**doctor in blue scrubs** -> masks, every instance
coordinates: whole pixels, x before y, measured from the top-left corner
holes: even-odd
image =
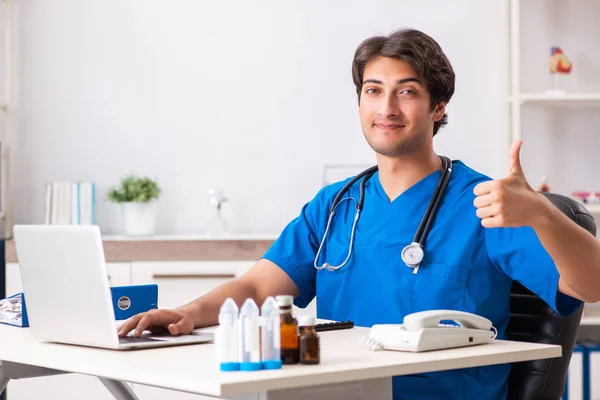
[[[509,316],[509,291],[514,279],[539,296],[561,315],[570,315],[583,301],[597,302],[600,298],[600,247],[594,237],[571,221],[528,184],[520,163],[520,140],[510,149],[510,169],[503,179],[492,180],[459,161],[451,161],[433,151],[433,138],[447,122],[446,106],[454,93],[455,76],[449,61],[438,44],[429,36],[417,30],[401,30],[384,37],[373,37],[360,44],[354,56],[352,74],[358,97],[358,109],[365,139],[376,155],[378,168],[349,185],[350,179],[324,187],[301,210],[259,262],[246,274],[175,310],[156,310],[133,317],[120,329],[121,336],[134,329],[137,336],[145,329],[186,335],[195,327],[216,324],[219,307],[226,297],[233,297],[240,306],[247,297],[253,297],[260,305],[268,295],[293,294],[297,306],[306,307],[316,296],[318,318],[337,320],[353,320],[357,325],[369,327],[377,323],[401,323],[405,315],[423,310],[452,309],[474,313],[490,319],[498,330],[498,338],[504,338]],[[505,399],[510,365],[496,365],[393,378],[394,399]],[[437,207],[433,207],[432,199],[438,199]]]

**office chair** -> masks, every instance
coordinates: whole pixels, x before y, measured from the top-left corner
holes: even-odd
[[[512,286],[510,298],[511,314],[506,331],[506,335],[509,340],[562,345],[562,354],[561,358],[555,358],[515,363],[511,364],[511,371],[509,377],[508,400],[558,400],[562,397],[569,365],[576,339],[583,310],[583,305],[569,317],[561,317],[542,300],[519,283],[515,281]],[[596,226],[593,218],[586,208],[576,201],[561,195],[550,193],[543,193],[554,205],[575,222],[595,236],[596,232]]]

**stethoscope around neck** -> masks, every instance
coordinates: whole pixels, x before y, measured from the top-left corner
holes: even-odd
[[[333,200],[330,213],[324,235],[321,241],[313,264],[317,270],[327,269],[329,271],[335,271],[345,266],[351,257],[356,227],[359,217],[364,205],[364,200],[365,184],[378,170],[378,166],[373,166],[355,176],[347,183],[342,187]],[[450,159],[444,156],[440,156],[442,163],[442,170],[435,189],[427,208],[411,244],[405,246],[401,252],[401,257],[403,261],[408,267],[413,268],[413,273],[416,274],[424,257],[424,252],[423,248],[444,193],[448,185],[452,168],[452,163]],[[352,227],[350,242],[348,248],[348,253],[345,259],[340,265],[334,266],[326,262],[319,266],[317,265],[318,259],[328,235],[337,206],[346,200],[353,200],[356,204],[356,211]],[[354,198],[350,197],[342,198],[352,185],[359,180],[361,180],[359,198],[358,203]]]

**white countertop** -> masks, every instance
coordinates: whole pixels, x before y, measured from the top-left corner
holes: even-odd
[[[185,233],[181,234],[160,234],[149,236],[102,235],[103,246],[106,262],[155,261],[168,262],[187,261],[219,261],[256,260],[263,256],[279,235],[275,233],[232,233],[221,235],[211,235],[199,233]],[[5,257],[6,262],[13,263],[18,262],[14,240],[6,242]]]
[[[287,365],[279,370],[248,372],[220,372],[215,362],[214,345],[210,343],[163,348],[128,351],[108,350],[69,345],[36,342],[30,334],[29,329],[0,325],[0,360],[10,361],[96,376],[194,393],[223,396],[353,381],[468,367],[554,357],[561,356],[561,346],[495,340],[488,344],[455,349],[417,353],[382,351],[373,352],[357,342],[359,337],[368,334],[368,328],[354,328],[349,330],[321,332],[321,365]]]
[[[189,233],[187,234],[161,234],[149,236],[135,236],[113,235],[102,235],[102,239],[108,241],[189,241],[258,241],[273,241],[278,238],[279,234],[271,233],[234,233],[219,235],[197,234]]]

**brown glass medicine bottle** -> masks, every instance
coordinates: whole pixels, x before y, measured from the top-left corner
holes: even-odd
[[[300,326],[300,330],[301,334],[299,340],[300,362],[302,364],[320,364],[320,339],[315,330],[315,318],[312,316],[306,316],[301,319]]]
[[[292,313],[293,296],[282,295],[275,298],[280,310],[280,350],[282,362],[284,364],[295,364],[299,362],[298,322]]]

